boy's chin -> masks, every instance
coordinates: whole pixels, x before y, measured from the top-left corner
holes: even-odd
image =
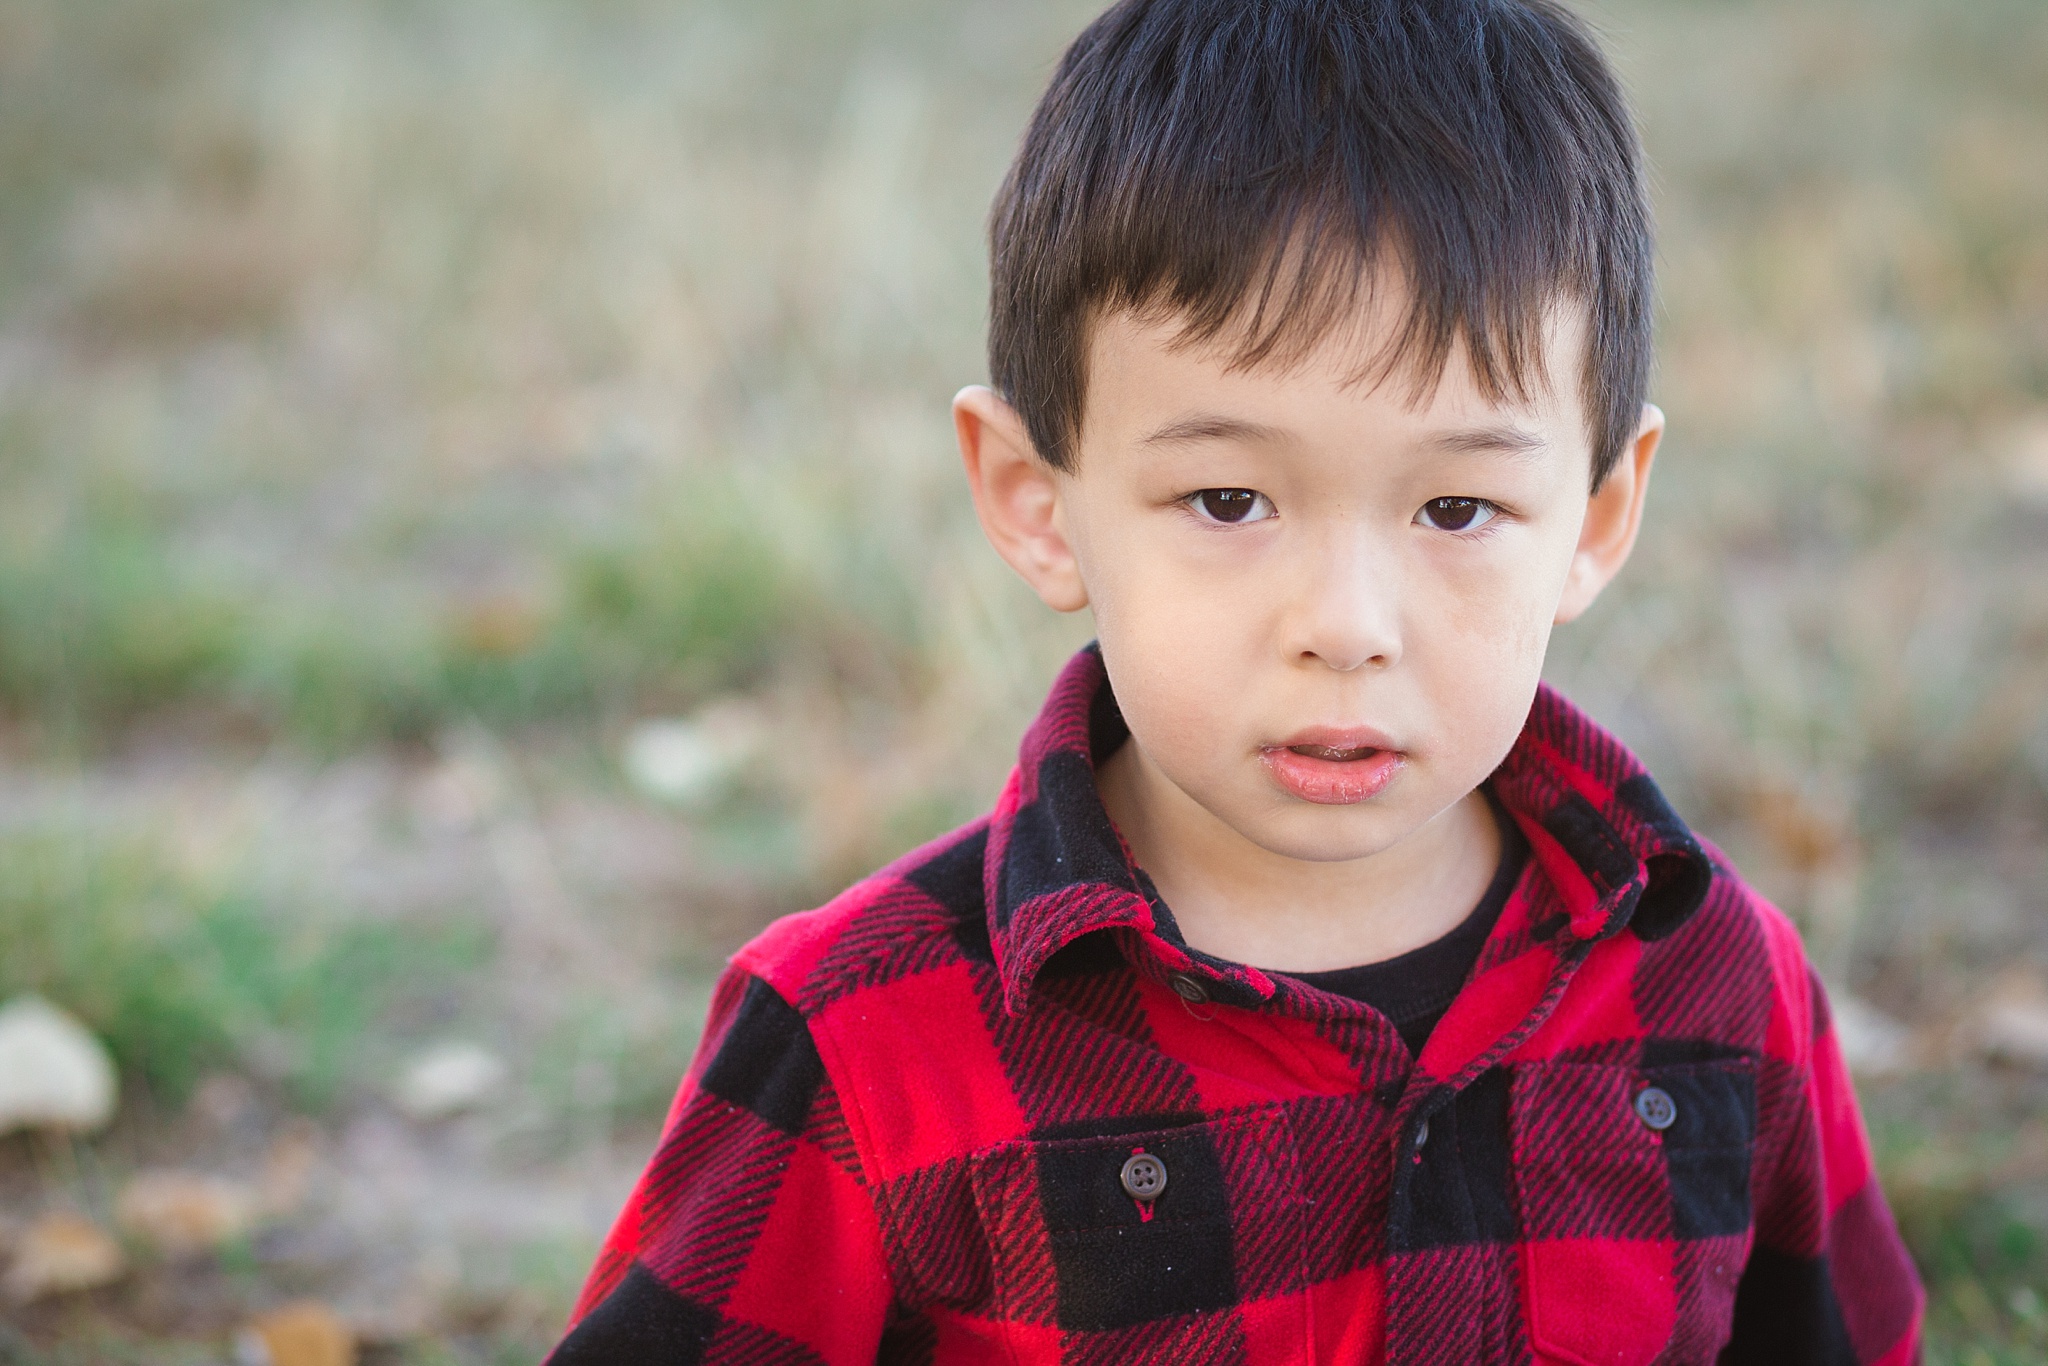
[[[1401,812],[1369,802],[1329,807],[1289,797],[1285,806],[1241,820],[1227,821],[1242,838],[1277,857],[1311,863],[1339,863],[1371,858],[1399,844],[1420,825]]]

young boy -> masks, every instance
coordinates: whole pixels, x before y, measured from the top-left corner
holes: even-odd
[[[903,859],[816,911],[782,920],[736,956],[659,1148],[596,1267],[557,1363],[1240,1362],[1904,1363],[1916,1359],[1921,1293],[1879,1190],[1824,1001],[1792,928],[1684,826],[1628,752],[1538,680],[1550,628],[1583,612],[1630,553],[1663,420],[1648,406],[1651,246],[1634,132],[1613,78],[1583,27],[1548,0],[1122,0],[1074,43],[1037,112],[993,215],[993,388],[956,399],[957,431],[980,518],[995,548],[1058,611],[1092,610],[1100,637],[1058,679],[992,815]]]

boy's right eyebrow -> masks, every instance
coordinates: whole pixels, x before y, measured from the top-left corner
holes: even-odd
[[[1248,420],[1209,414],[1197,414],[1167,423],[1143,438],[1139,444],[1149,447],[1190,445],[1214,441],[1226,441],[1250,444],[1273,444],[1288,441],[1288,434],[1281,429]]]

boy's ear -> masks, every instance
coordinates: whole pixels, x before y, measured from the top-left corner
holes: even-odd
[[[1064,613],[1088,606],[1087,593],[1068,537],[1063,506],[1063,477],[1038,457],[1020,416],[992,388],[976,385],[962,390],[952,402],[957,438],[979,520],[990,543],[1051,608]]]
[[[1633,549],[1640,526],[1651,468],[1665,428],[1665,416],[1655,405],[1645,405],[1643,419],[1636,435],[1599,488],[1592,493],[1555,619],[1559,625],[1573,620],[1587,610],[1622,567]]]

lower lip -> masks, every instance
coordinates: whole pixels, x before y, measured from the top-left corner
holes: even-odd
[[[1360,759],[1334,760],[1306,756],[1287,748],[1264,750],[1262,759],[1278,784],[1296,798],[1321,805],[1351,805],[1369,800],[1386,787],[1406,761],[1398,751],[1382,750]]]

